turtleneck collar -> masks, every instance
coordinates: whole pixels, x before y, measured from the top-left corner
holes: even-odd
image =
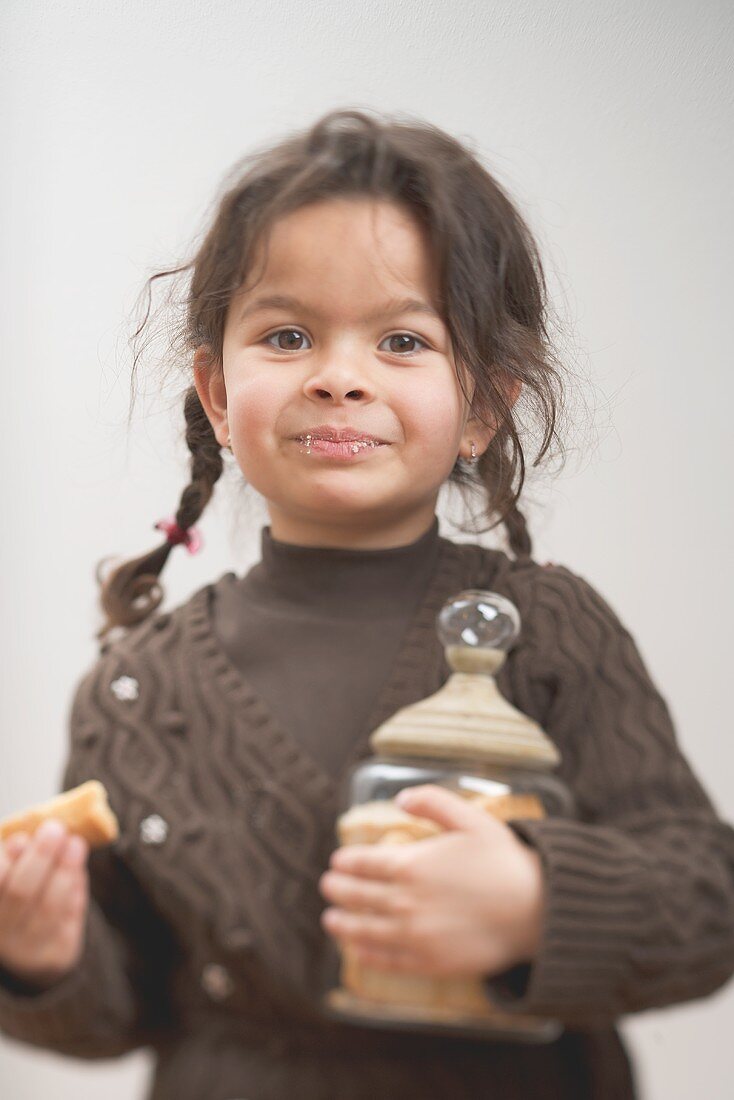
[[[261,529],[261,558],[239,582],[238,586],[251,599],[262,601],[273,609],[308,610],[311,606],[317,614],[337,617],[372,618],[385,615],[420,594],[435,565],[440,546],[438,517],[434,515],[433,522],[427,531],[415,541],[403,546],[379,549],[364,549],[306,546],[281,541],[273,537],[269,524]]]

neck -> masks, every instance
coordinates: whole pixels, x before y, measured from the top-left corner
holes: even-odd
[[[339,549],[368,550],[391,549],[413,544],[431,529],[435,520],[435,499],[415,511],[377,523],[370,519],[355,521],[353,516],[334,516],[326,520],[285,512],[271,503],[267,504],[270,520],[269,530],[271,537],[279,542],[302,546]]]
[[[292,616],[295,610],[324,617],[358,620],[393,616],[412,592],[421,590],[433,570],[441,545],[438,518],[435,514],[428,530],[410,543],[394,547],[371,548],[309,546],[274,539],[270,526],[261,529],[261,558],[240,581],[241,590],[271,614]],[[293,629],[299,629],[295,619]]]

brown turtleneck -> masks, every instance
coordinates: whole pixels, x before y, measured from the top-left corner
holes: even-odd
[[[305,751],[334,776],[339,775],[357,740],[363,737],[374,699],[391,670],[402,637],[435,568],[440,546],[438,518],[434,516],[431,526],[419,539],[405,546],[374,550],[310,547],[273,539],[269,525],[261,530],[261,560],[241,578],[230,572],[220,582],[213,608],[215,630],[232,663],[243,672],[268,705],[278,724],[298,738]]]

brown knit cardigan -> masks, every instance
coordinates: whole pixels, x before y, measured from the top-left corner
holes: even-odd
[[[631,1065],[614,1022],[623,1015],[703,997],[722,986],[734,972],[734,829],[720,818],[679,748],[668,708],[652,681],[632,637],[593,586],[566,567],[512,560],[500,550],[442,540],[437,566],[402,641],[391,675],[376,699],[368,733],[396,710],[437,690],[450,674],[435,629],[435,615],[447,597],[466,587],[488,588],[508,596],[520,610],[523,634],[496,678],[504,697],[540,723],[562,752],[559,775],[574,791],[580,819],[522,820],[511,826],[541,854],[548,895],[542,941],[535,961],[486,980],[487,994],[509,1011],[552,1016],[565,1024],[562,1036],[550,1043],[530,1044],[392,1031],[329,1020],[320,1009],[320,996],[336,976],[335,947],[318,922],[325,902],[316,885],[334,847],[339,784],[274,719],[241,670],[232,665],[212,629],[211,606],[215,585],[206,585],[175,610],[157,614],[105,648],[76,687],[70,714],[70,746],[62,790],[93,777],[104,781],[122,828],[119,842],[90,856],[91,900],[83,957],[70,975],[40,994],[0,971],[0,1030],[15,1040],[83,1059],[109,1058],[148,1045],[157,1055],[148,1100],[418,1100],[465,1097],[505,1100],[625,1100],[635,1095]],[[370,754],[366,737],[350,763]]]

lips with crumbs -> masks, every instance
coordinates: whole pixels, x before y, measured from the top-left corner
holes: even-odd
[[[306,454],[318,454],[330,457],[351,460],[362,454],[371,453],[389,445],[388,441],[380,437],[351,426],[340,428],[328,425],[320,425],[307,430],[294,438],[306,447]]]

